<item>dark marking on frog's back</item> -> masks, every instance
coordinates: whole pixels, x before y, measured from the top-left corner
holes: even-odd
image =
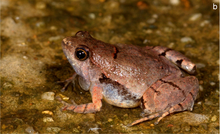
[[[117,47],[114,46],[114,50],[113,57],[115,60],[117,57],[117,55],[119,51],[118,51]]]
[[[176,63],[177,65],[181,66],[181,65],[183,61],[183,59],[179,60],[177,60]]]
[[[158,55],[161,56],[166,56],[166,52],[171,51],[169,50],[173,50],[168,48],[162,53]]]

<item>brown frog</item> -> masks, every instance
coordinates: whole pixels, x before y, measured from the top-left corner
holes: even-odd
[[[198,79],[193,76],[184,76],[180,68],[192,74],[196,71],[196,66],[188,59],[185,56],[178,52],[168,48],[160,46],[151,46],[141,47],[130,45],[117,44],[113,45],[94,39],[88,32],[79,31],[73,36],[63,39],[62,46],[64,52],[68,60],[76,72],[70,80],[75,79],[77,73],[79,76],[79,83],[84,90],[90,91],[92,98],[92,103],[76,105],[77,104],[69,104],[63,101],[58,97],[61,102],[65,104],[63,109],[70,110],[77,113],[93,113],[101,110],[102,104],[102,99],[112,105],[124,108],[133,108],[139,106],[143,109],[143,115],[144,117],[129,124],[131,126],[147,120],[150,120],[154,118],[159,117],[156,123],[166,116],[171,113],[188,110],[192,111],[193,107],[199,88]]]

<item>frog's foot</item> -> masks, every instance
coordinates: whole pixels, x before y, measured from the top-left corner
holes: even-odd
[[[64,92],[69,84],[72,82],[74,86],[74,83],[75,85],[74,81],[77,75],[78,74],[74,73],[73,76],[72,76],[69,78],[63,81],[58,81],[55,83],[65,83],[64,87],[61,89],[61,92]]]
[[[62,107],[62,110],[66,110],[75,112],[76,113],[94,113],[98,111],[100,111],[100,110],[102,106],[102,101],[101,103],[102,96],[102,92],[101,88],[94,86],[92,92],[91,91],[93,103],[82,104],[78,105],[73,101],[72,100],[73,104],[66,103],[66,102],[61,99],[61,97],[56,97],[57,100],[64,104],[64,107]]]
[[[144,117],[133,122],[127,125],[128,127],[129,125],[129,127],[140,123],[145,121],[154,119],[155,118],[160,116],[160,114],[158,113],[154,113],[156,114],[149,115],[148,117]]]
[[[70,109],[75,107],[78,105],[72,100],[71,99],[72,104],[70,104],[62,100],[63,99],[59,96],[56,96],[56,100],[60,101],[64,106],[60,109],[63,111],[64,109],[65,111],[68,106],[69,108]]]

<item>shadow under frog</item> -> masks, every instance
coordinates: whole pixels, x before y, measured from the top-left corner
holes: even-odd
[[[88,32],[79,31],[73,36],[65,38],[62,42],[62,48],[68,60],[76,72],[67,82],[69,82],[76,78],[76,75],[79,75],[79,83],[84,90],[90,91],[92,98],[92,102],[87,104],[82,104],[78,105],[74,104],[69,104],[61,100],[61,97],[56,98],[65,105],[62,109],[70,110],[77,113],[94,113],[101,110],[102,104],[102,98],[108,103],[112,105],[124,108],[132,108],[140,106],[143,110],[142,118],[128,125],[131,126],[144,121],[150,120],[154,118],[159,117],[155,123],[157,123],[164,117],[171,113],[188,110],[192,111],[193,107],[199,88],[198,79],[193,76],[184,76],[180,69],[180,67],[192,75],[196,70],[196,66],[190,60],[180,53],[168,48],[160,46],[150,47],[152,46],[141,47],[130,45],[117,44],[113,45],[94,39]]]

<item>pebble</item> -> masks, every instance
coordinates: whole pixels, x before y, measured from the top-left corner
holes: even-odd
[[[178,5],[179,5],[180,1],[181,0],[170,0],[170,4],[175,6]]]
[[[54,122],[53,118],[51,117],[43,117],[43,122]]]
[[[90,129],[86,132],[90,132],[90,131],[96,134],[99,134],[98,130],[101,130],[101,128],[88,128]]]
[[[32,126],[28,126],[25,130],[28,134],[37,134],[39,133],[35,131]]]
[[[3,88],[12,88],[13,86],[11,83],[7,82],[6,81],[3,85]]]
[[[124,117],[128,117],[128,114],[125,114]]]
[[[96,17],[94,13],[89,13],[88,17],[89,15],[89,18],[93,19],[97,18]]]
[[[153,13],[152,18],[157,19],[158,18],[158,14],[154,14]]]
[[[69,99],[70,98],[62,94],[59,94],[59,96],[63,99],[61,100],[68,101]]]
[[[147,23],[151,24],[155,23],[156,20],[153,18],[150,19],[149,20],[148,18]]]
[[[154,127],[154,124],[150,124],[151,127]]]
[[[187,132],[191,130],[189,129],[191,129],[189,125],[187,125],[185,127],[185,131]]]
[[[46,3],[38,1],[35,6],[37,9],[42,9],[46,8]]]
[[[80,132],[77,128],[73,128],[72,132],[73,130],[73,133],[80,133]]]
[[[210,82],[210,85],[213,86],[217,83],[214,82]]]
[[[213,121],[213,122],[217,120],[217,116],[215,114],[213,117],[212,115],[211,121]]]
[[[52,26],[51,25],[50,30],[55,31],[57,30],[57,27],[56,26]]]
[[[202,21],[200,24],[200,26],[203,27],[208,24],[210,24],[210,21],[206,20]]]
[[[49,132],[60,133],[58,132],[62,129],[61,128],[57,127],[47,127],[47,131]]]
[[[203,91],[204,89],[202,85],[199,85],[199,91]]]
[[[206,67],[206,65],[202,63],[196,63],[196,66],[198,69]]]
[[[51,37],[47,40],[51,41],[54,41],[62,39],[61,38],[61,36],[53,36],[55,37]]]
[[[54,100],[54,97],[55,93],[53,92],[46,92],[42,94],[41,97],[42,99],[47,100]]]
[[[203,103],[200,101],[196,104],[201,105]]]
[[[200,13],[196,13],[192,15],[189,19],[191,21],[195,21],[201,18],[202,16],[202,14]]]
[[[48,110],[44,111],[42,111],[42,114],[54,115],[52,114],[54,113]]]
[[[184,37],[179,40],[183,43],[194,42],[194,40],[192,38],[188,37]]]
[[[112,122],[113,121],[110,117],[108,120],[108,122]]]
[[[203,114],[198,114],[190,112],[185,112],[178,115],[174,116],[171,117],[174,119],[174,120],[182,122],[188,123],[188,125],[193,126],[197,126],[201,124],[208,123],[210,118],[210,116]]]

